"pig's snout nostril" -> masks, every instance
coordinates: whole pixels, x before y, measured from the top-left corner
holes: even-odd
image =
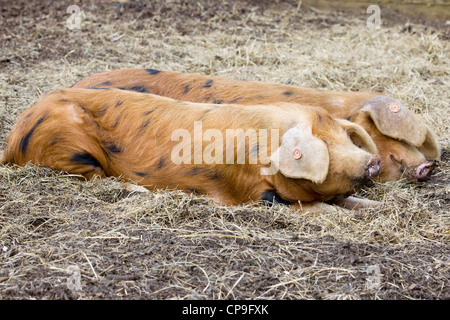
[[[366,177],[368,178],[372,178],[377,176],[380,174],[381,166],[381,158],[379,155],[376,155],[372,156],[367,165],[366,170]]]
[[[425,162],[418,166],[416,170],[416,174],[415,174],[417,179],[423,179],[427,177],[433,170],[435,166],[435,162]]]

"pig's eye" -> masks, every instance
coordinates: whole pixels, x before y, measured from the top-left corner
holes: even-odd
[[[406,168],[406,164],[405,166],[404,162],[399,159],[398,159],[392,154],[390,154],[390,158],[392,162],[398,165],[401,169],[403,172]]]
[[[359,136],[355,134],[350,134],[350,138],[354,145],[355,145],[359,148],[362,148],[362,142]]]

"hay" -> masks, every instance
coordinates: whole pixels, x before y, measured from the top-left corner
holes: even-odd
[[[213,74],[234,78],[267,81],[338,90],[384,90],[423,116],[436,131],[444,148],[443,159],[429,181],[410,183],[403,181],[372,185],[357,195],[384,202],[380,209],[346,213],[341,211],[301,214],[283,206],[268,207],[251,205],[228,207],[216,206],[211,200],[174,191],[159,191],[148,194],[130,193],[115,179],[84,181],[43,168],[31,166],[23,168],[0,167],[0,299],[330,299],[449,299],[449,211],[449,143],[448,92],[450,60],[447,29],[411,23],[408,28],[392,23],[374,31],[365,27],[365,13],[352,15],[297,9],[298,3],[282,2],[278,4],[225,1],[221,3],[203,0],[198,2],[152,1],[142,8],[141,2],[120,5],[107,1],[80,4],[85,14],[80,31],[66,29],[66,8],[72,2],[17,2],[2,9],[1,23],[7,31],[0,36],[0,148],[5,147],[5,139],[20,113],[47,92],[71,84],[93,73],[125,67],[141,67]],[[380,283],[372,283],[374,269]]]

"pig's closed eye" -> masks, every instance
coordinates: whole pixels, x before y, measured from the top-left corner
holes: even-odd
[[[359,148],[362,148],[362,142],[359,136],[355,134],[350,134],[350,138],[354,145],[355,145]]]

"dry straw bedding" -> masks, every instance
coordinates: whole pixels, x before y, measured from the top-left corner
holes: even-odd
[[[448,26],[438,23],[397,23],[387,20],[380,30],[367,29],[365,10],[348,14],[298,8],[297,3],[283,2],[205,1],[154,1],[119,5],[109,1],[78,3],[84,12],[81,30],[69,31],[66,26],[66,9],[71,2],[1,2],[0,67],[0,147],[4,147],[5,139],[20,113],[47,92],[71,84],[93,73],[125,67],[140,67],[221,75],[229,78],[268,81],[335,90],[383,90],[423,116],[436,131],[444,150],[443,159],[428,182],[373,183],[358,195],[384,202],[381,208],[348,213],[340,211],[301,214],[283,206],[266,207],[259,205],[220,207],[207,199],[171,191],[159,191],[148,194],[130,193],[115,179],[84,181],[43,168],[0,168],[0,299],[106,299],[388,299],[449,299],[449,206],[449,67]],[[373,268],[379,271],[380,284],[374,287],[370,281]],[[391,12],[385,16],[403,22],[404,16]]]

